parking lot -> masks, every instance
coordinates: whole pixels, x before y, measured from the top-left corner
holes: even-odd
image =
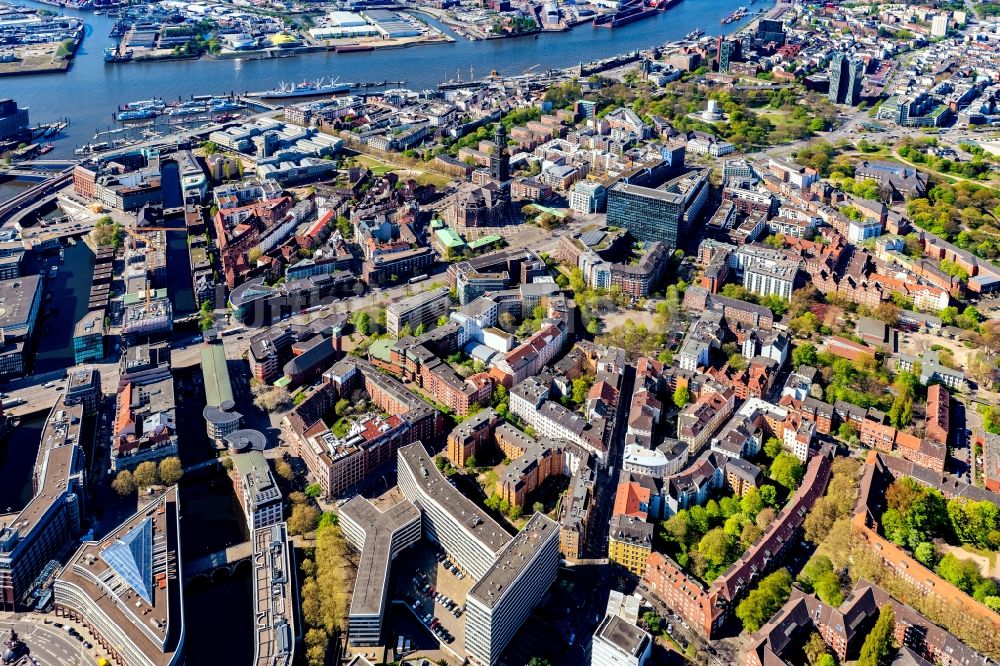
[[[464,655],[465,622],[464,608],[466,596],[473,584],[472,578],[461,572],[453,564],[451,570],[445,567],[452,564],[432,543],[421,542],[395,561],[393,575],[393,599],[402,602],[436,638],[444,656],[453,657]],[[393,626],[393,637],[399,633]]]

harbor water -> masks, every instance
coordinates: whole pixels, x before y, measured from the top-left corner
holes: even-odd
[[[90,142],[95,132],[116,127],[113,115],[121,103],[158,96],[168,101],[193,95],[251,91],[272,88],[281,81],[295,82],[323,77],[349,81],[406,80],[406,88],[427,89],[460,73],[463,79],[483,77],[493,70],[505,75],[517,75],[530,68],[534,71],[567,67],[679,39],[699,26],[710,35],[735,30],[742,22],[722,26],[719,21],[746,0],[676,0],[672,7],[647,19],[613,29],[602,29],[583,24],[567,32],[473,42],[457,36],[454,43],[352,53],[327,52],[267,60],[209,59],[166,62],[105,64],[102,51],[115,43],[109,35],[115,19],[64,8],[64,13],[86,18],[86,35],[68,73],[4,78],[0,84],[1,96],[14,98],[20,105],[29,107],[33,123],[52,121],[68,115],[72,123],[49,157],[70,157],[74,147]],[[422,19],[439,26],[434,20],[420,13]]]

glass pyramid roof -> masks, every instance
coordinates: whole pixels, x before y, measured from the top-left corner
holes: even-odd
[[[152,517],[146,517],[135,528],[100,552],[100,556],[117,575],[149,604],[152,605],[153,578],[153,558]]]

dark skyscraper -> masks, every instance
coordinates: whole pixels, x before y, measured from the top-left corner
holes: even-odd
[[[491,178],[499,183],[504,183],[509,180],[510,176],[509,168],[510,160],[507,145],[507,136],[505,127],[502,123],[498,123],[493,142],[497,145],[490,159],[490,174]]]
[[[829,100],[835,103],[856,106],[860,100],[864,68],[863,61],[851,58],[843,53],[835,53],[831,59],[830,68]]]
[[[759,21],[756,32],[756,41],[762,44],[773,43],[777,44],[779,47],[785,44],[786,38],[786,32],[784,31],[783,22],[779,20],[769,19],[763,19]]]
[[[28,110],[18,108],[17,103],[10,99],[0,99],[0,141],[11,141],[18,140],[22,138],[30,138],[30,134],[27,130],[29,125]]]

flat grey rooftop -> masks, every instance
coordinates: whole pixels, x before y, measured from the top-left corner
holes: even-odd
[[[531,561],[543,542],[559,529],[558,523],[542,513],[535,513],[525,526],[513,539],[509,545],[499,556],[497,561],[487,573],[469,592],[468,597],[474,597],[491,610],[499,601],[517,577]]]
[[[407,466],[425,494],[434,500],[459,524],[469,533],[494,552],[500,552],[511,539],[510,534],[481,508],[447,482],[422,444],[418,442],[399,449],[399,463]]]
[[[389,578],[393,535],[397,530],[421,519],[420,511],[407,500],[381,512],[364,497],[356,496],[340,508],[341,518],[354,522],[365,532],[350,609],[351,615],[380,615],[385,591]]]
[[[616,615],[607,615],[598,628],[597,634],[607,642],[617,647],[627,654],[637,656],[644,652],[650,639],[646,632]]]

